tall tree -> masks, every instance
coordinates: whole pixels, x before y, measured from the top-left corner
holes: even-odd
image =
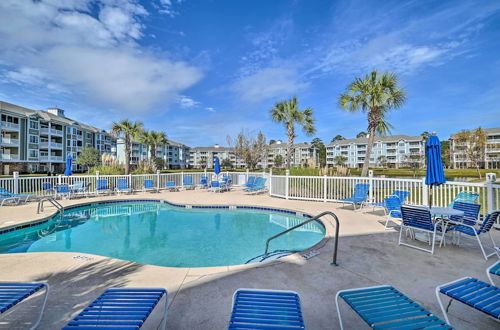
[[[247,168],[251,169],[255,169],[257,165],[267,154],[267,146],[266,139],[265,135],[261,132],[258,133],[256,137],[249,133],[244,130],[242,130],[237,136],[234,140],[228,138],[229,146],[234,145],[235,154],[237,158],[242,159],[247,167]]]
[[[162,132],[158,132],[153,130],[149,131],[142,131],[139,136],[139,142],[147,145],[149,149],[150,154],[150,158],[152,162],[155,166],[158,164],[157,159],[157,151],[158,147],[165,145],[167,142],[166,134]]]
[[[346,92],[340,95],[338,102],[339,106],[345,110],[352,112],[360,111],[367,113],[368,125],[368,132],[369,136],[367,150],[361,175],[367,176],[370,163],[370,159],[376,133],[381,133],[391,127],[385,120],[385,117],[390,110],[400,108],[404,103],[406,98],[404,90],[399,87],[397,76],[393,73],[384,73],[380,74],[376,71],[373,71],[363,78],[356,78],[347,88]]]
[[[274,161],[274,166],[278,168],[282,168],[281,167],[283,163],[283,158],[281,154],[277,154],[276,156],[275,154]]]
[[[484,161],[485,157],[485,153],[487,144],[487,133],[480,127],[474,130],[464,130],[456,134],[455,139],[459,145],[455,148],[459,150],[465,151],[466,156],[468,161],[476,168],[478,175],[480,179],[482,178],[480,170],[480,164]]]
[[[326,147],[323,142],[320,138],[315,138],[311,141],[311,145],[317,149],[318,150],[320,166],[322,167],[326,166]]]
[[[420,135],[423,139],[424,143],[427,142],[428,138],[429,139],[431,135],[432,134],[427,131],[425,131],[420,134]]]
[[[126,119],[119,122],[114,122],[112,128],[112,134],[117,137],[123,137],[124,141],[125,153],[125,174],[130,174],[130,161],[132,145],[134,139],[137,139],[140,133],[143,129],[143,124],[139,121],[132,122]]]
[[[339,166],[345,166],[346,163],[348,159],[347,158],[347,157],[341,155],[337,155],[334,159],[335,164]]]
[[[316,130],[314,126],[313,110],[310,107],[303,110],[299,109],[297,97],[290,98],[291,99],[277,103],[271,111],[271,118],[274,122],[281,123],[286,127],[288,140],[287,145],[286,165],[289,169],[292,156],[292,149],[294,141],[296,137],[295,128],[295,124],[302,126],[303,131],[308,135],[314,134]]]
[[[368,134],[364,131],[359,132],[356,136],[356,138],[363,138],[367,136]]]
[[[332,137],[331,143],[337,142],[338,141],[345,140],[345,138],[341,135],[336,135],[333,139]]]
[[[84,148],[78,156],[76,162],[78,165],[85,166],[88,172],[91,167],[97,166],[99,163],[100,155],[98,150],[94,148]]]

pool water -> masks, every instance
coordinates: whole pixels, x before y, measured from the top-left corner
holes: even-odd
[[[258,210],[232,209],[189,209],[177,207],[162,203],[144,202],[126,202],[74,208],[66,211],[63,220],[57,215],[47,223],[6,233],[0,235],[0,253],[33,252],[78,252],[99,255],[147,264],[174,267],[203,267],[242,264],[255,257],[264,253],[265,243],[268,238],[307,219],[289,214]],[[305,226],[284,235],[272,241],[270,245],[270,251],[281,250],[301,251],[315,245],[324,237],[325,229],[319,222],[311,222]]]

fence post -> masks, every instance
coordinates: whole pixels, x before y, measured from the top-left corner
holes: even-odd
[[[486,176],[486,182],[487,202],[487,212],[488,214],[492,212],[498,207],[494,205],[495,203],[494,193],[493,184],[495,183],[496,179],[496,174],[494,173],[487,173]]]
[[[94,189],[97,191],[97,183],[99,179],[100,176],[100,172],[98,171],[95,172],[96,180]]]
[[[428,206],[428,199],[429,201],[428,194],[428,187],[425,182],[425,177],[423,177],[422,180],[422,199],[421,204],[427,206]]]
[[[160,170],[157,170],[157,174],[156,172],[157,178],[157,189],[159,193],[160,187]]]
[[[289,174],[290,172],[288,168],[286,171],[286,178],[285,191],[285,195],[286,199],[289,199]]]
[[[269,186],[269,196],[272,196],[272,168],[270,169],[269,178],[268,184]]]
[[[62,183],[62,176],[60,173],[58,176],[58,185],[61,185]]]
[[[246,178],[245,182],[248,182],[249,173],[249,169],[247,167],[246,172]]]
[[[369,186],[369,194],[368,199],[370,203],[374,202],[373,199],[373,174],[374,174],[373,170],[369,170],[368,172],[369,178],[368,176]]]
[[[19,172],[15,171],[17,172],[13,172],[13,192],[16,194],[20,193],[19,192]]]
[[[130,173],[128,174],[129,186],[132,191],[135,190],[134,187],[132,180],[132,174]]]
[[[327,175],[324,175],[324,202],[327,202]]]
[[[183,180],[184,176],[184,172],[182,170],[181,173],[181,178],[180,179],[181,183],[181,187],[184,187],[184,183]]]

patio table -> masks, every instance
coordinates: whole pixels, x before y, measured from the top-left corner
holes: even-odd
[[[444,217],[448,217],[454,215],[459,216],[463,216],[464,214],[464,212],[462,211],[447,207],[431,207],[430,210],[431,215],[435,216],[433,217],[439,216]]]

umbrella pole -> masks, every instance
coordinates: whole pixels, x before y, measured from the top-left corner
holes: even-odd
[[[430,186],[428,201],[429,208],[433,207],[432,206],[433,194],[433,185]]]

